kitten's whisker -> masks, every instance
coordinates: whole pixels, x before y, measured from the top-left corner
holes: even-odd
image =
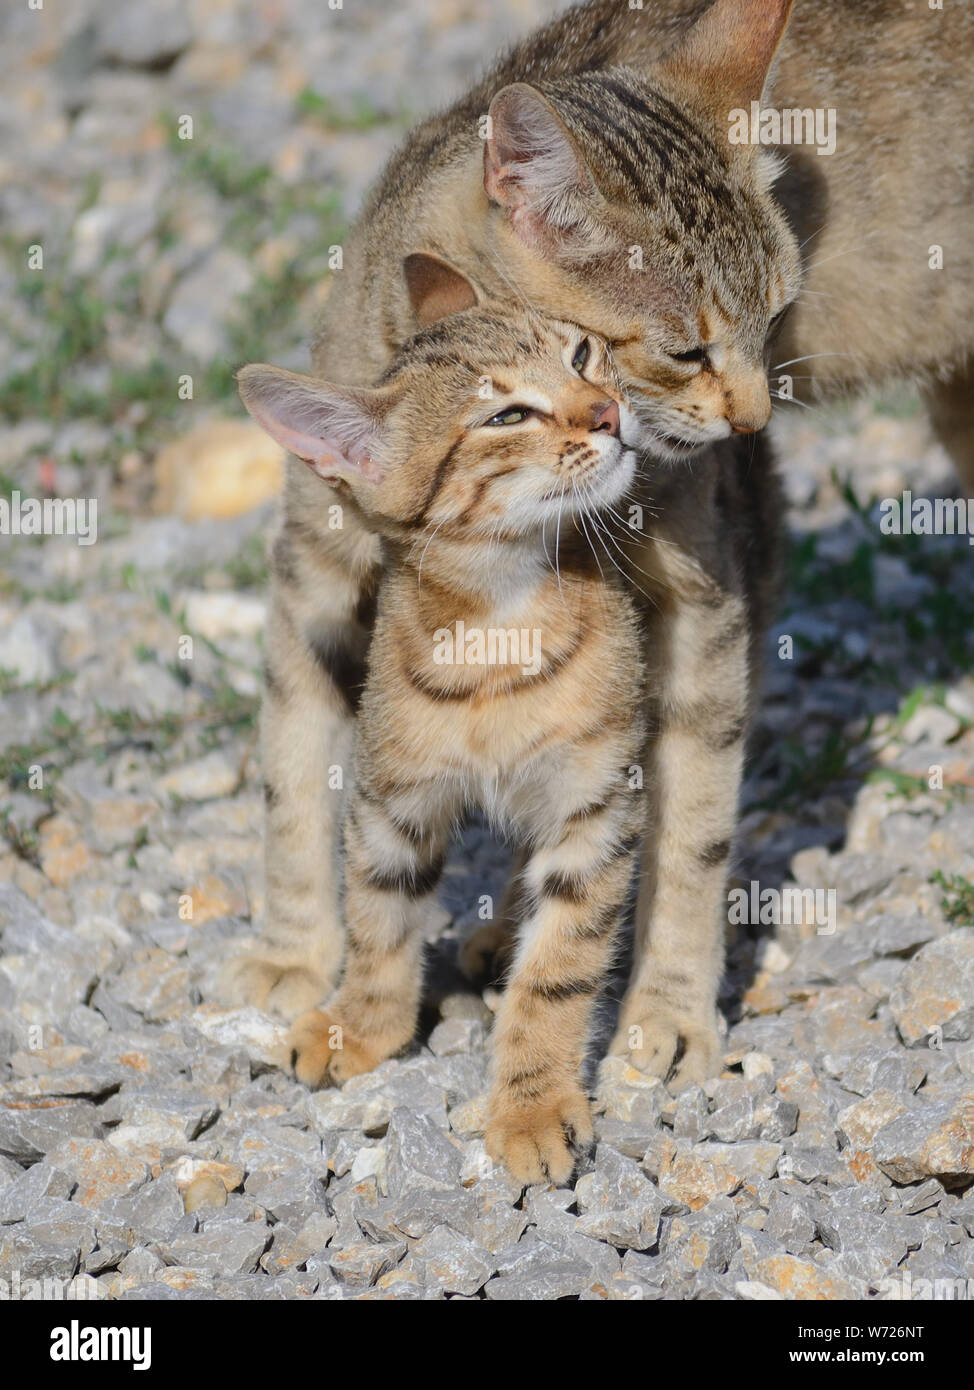
[[[606,543],[608,533],[604,532],[596,520],[594,512],[591,516],[595,533],[601,544],[608,561],[624,580],[627,586],[634,588],[650,601],[650,596],[633,580],[631,575],[621,567],[610,552]]]
[[[631,530],[625,522],[620,520],[617,515],[609,508],[600,516],[605,534],[612,542],[619,555],[625,560],[627,565],[648,578],[655,578],[634,562],[631,557],[619,543],[617,536],[613,534],[609,522],[609,517],[606,512],[610,513],[624,529],[624,539],[634,545],[636,542]],[[641,533],[642,537],[646,533]]]
[[[548,551],[546,533],[547,517],[542,524],[541,535],[542,546],[546,562],[553,575],[555,571],[550,555]]]
[[[623,539],[627,539],[633,543],[637,543],[632,528],[627,521],[613,512],[612,514],[616,521],[622,528]],[[652,540],[654,544],[668,545],[679,549],[678,543],[645,531],[637,533],[639,538]],[[658,519],[661,514],[657,511],[649,511],[650,516]]]
[[[565,494],[563,486],[559,498],[559,504],[557,520],[555,552],[555,571],[559,589],[559,593],[563,596],[562,582],[560,572],[560,560],[559,555],[562,508]]]
[[[676,549],[681,549],[678,543],[650,532],[646,531],[640,534],[643,541],[651,542],[655,545],[666,546]],[[623,536],[623,539],[631,539],[631,530],[627,535]]]
[[[628,586],[635,588],[647,601],[655,605],[656,601],[646,590],[633,579],[629,571],[630,567],[638,570],[642,574],[647,573],[637,566],[630,566],[629,559],[621,549],[605,525],[599,525],[600,519],[604,524],[605,516],[599,517],[599,513],[593,513],[591,517],[595,531],[602,544],[608,560],[623,578]],[[605,541],[610,542],[625,562],[628,568],[623,569],[609,551]]]
[[[417,588],[421,586],[422,569],[426,554],[432,541],[439,530],[446,522],[446,517],[445,519],[436,525],[427,540],[421,555],[417,572]]]
[[[604,575],[599,558],[588,532],[585,513],[586,509],[584,496],[577,486],[573,478],[571,484],[573,497],[577,500],[579,504],[576,515],[582,526],[586,541],[599,569],[600,576],[604,581]]]

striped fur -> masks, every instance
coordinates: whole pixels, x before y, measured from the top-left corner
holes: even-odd
[[[343,822],[345,951],[343,983],[328,1005],[299,1017],[291,1037],[296,1076],[307,1082],[343,1081],[401,1050],[413,1038],[420,1004],[422,933],[453,828],[468,809],[480,808],[523,847],[516,946],[495,1034],[488,1148],[524,1182],[566,1179],[573,1168],[575,1145],[590,1141],[592,1130],[580,1075],[592,1011],[604,983],[633,874],[644,809],[635,770],[642,765],[645,730],[640,626],[625,580],[588,541],[600,506],[619,502],[635,471],[623,438],[597,424],[607,400],[619,404],[621,428],[632,425],[605,350],[569,326],[473,309],[419,335],[376,393],[397,392],[397,406],[386,419],[388,472],[379,486],[352,479],[351,492],[384,535],[388,550],[357,725],[354,778]],[[464,427],[482,375],[495,369],[511,401],[547,399],[550,411],[511,427]],[[461,665],[442,663],[442,637],[462,631],[538,633],[537,661],[501,647],[492,663],[478,655]],[[580,341],[589,347],[583,374],[569,365]],[[534,498],[548,518],[530,521]]]
[[[590,327],[609,341],[645,434],[644,486],[676,509],[660,515],[670,546],[647,537],[632,571],[636,586],[657,574],[655,598],[685,633],[722,614],[711,638],[720,662],[740,673],[740,604],[770,561],[757,550],[753,573],[712,580],[716,492],[701,444],[727,455],[729,429],[759,423],[767,410],[765,363],[795,364],[797,393],[842,391],[907,373],[926,382],[937,429],[969,485],[974,487],[974,389],[965,362],[972,350],[971,117],[963,58],[974,50],[974,7],[954,3],[939,13],[899,0],[799,0],[775,61],[766,105],[839,109],[840,147],[833,159],[793,148],[772,191],[770,163],[753,151],[728,150],[726,116],[775,49],[790,6],[781,0],[648,0],[640,10],[614,0],[586,0],[513,49],[464,99],[416,128],[377,182],[347,245],[314,344],[314,370],[335,383],[377,381],[422,321],[399,269],[404,252],[434,252],[456,265],[491,299],[521,299]],[[327,787],[327,767],[347,761],[380,553],[375,525],[336,489],[327,500],[344,511],[341,530],[331,529],[321,482],[292,461],[281,531],[274,547],[264,744],[268,781],[268,922],[255,954],[238,963],[238,996],[292,1015],[329,995],[343,954],[331,846],[341,798]],[[737,714],[724,710],[724,752],[712,763],[676,728],[707,708],[684,693],[711,670],[696,641],[676,647],[659,636],[648,651],[658,686],[648,693],[649,716],[666,722],[665,790],[652,815],[653,842],[669,848],[648,861],[638,915],[649,955],[637,968],[637,982],[681,950],[680,894],[665,885],[694,877],[680,850],[694,826],[687,807],[701,801],[717,809],[694,859],[717,900],[720,852],[729,839],[747,697],[735,680]],[[720,955],[717,913],[692,907],[699,978],[683,1004],[627,1003],[627,1015],[652,1043],[632,1051],[639,1063],[663,1075],[682,1047],[681,1079],[703,1079],[718,1053],[713,1008]],[[505,164],[529,111],[542,156],[536,200]],[[694,469],[678,471],[682,495],[655,461],[686,456]],[[930,271],[930,243],[945,247],[946,272]],[[731,451],[733,475],[751,459],[747,441]],[[497,119],[485,157],[481,121],[490,110]],[[705,362],[676,359],[704,342],[712,346]],[[693,758],[694,779],[678,771],[682,754]],[[643,270],[631,267],[631,247],[641,248]]]

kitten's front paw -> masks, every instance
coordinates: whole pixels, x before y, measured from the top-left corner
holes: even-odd
[[[295,1021],[288,1038],[292,1070],[298,1080],[312,1087],[328,1084],[340,1085],[352,1077],[372,1070],[390,1054],[388,1050],[365,1041],[348,1030],[334,1013],[321,1010],[311,1010]]]
[[[486,1148],[493,1161],[504,1164],[515,1179],[525,1185],[549,1182],[564,1184],[571,1178],[576,1162],[576,1152],[589,1146],[594,1138],[588,1099],[580,1089],[572,1088],[563,1092],[540,1097],[529,1106],[515,1104],[509,1095],[502,1092],[492,1101],[486,1135]]]
[[[256,953],[242,956],[229,962],[224,972],[224,992],[230,1002],[240,1005],[250,1005],[291,1021],[330,996],[334,988],[333,981],[314,967],[299,965]]]
[[[694,1083],[701,1083],[720,1074],[722,1050],[715,1020],[702,1020],[662,1010],[657,1007],[650,1015],[640,1017],[636,1012],[623,1018],[611,1048],[613,1054],[625,1056],[635,1067],[666,1082],[669,1089],[675,1094]],[[682,1053],[676,1061],[681,1045]]]

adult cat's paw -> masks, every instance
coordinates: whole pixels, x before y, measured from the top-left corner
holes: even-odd
[[[588,1099],[579,1088],[571,1088],[562,1092],[543,1096],[529,1106],[517,1105],[503,1092],[492,1100],[485,1139],[488,1153],[494,1162],[503,1163],[514,1178],[525,1185],[549,1182],[564,1184],[569,1180],[575,1168],[577,1151],[591,1145],[593,1132]]]
[[[294,1024],[287,1040],[293,1072],[298,1080],[313,1087],[329,1084],[340,1085],[352,1077],[370,1071],[390,1054],[388,1050],[354,1035],[340,1020],[336,1011],[311,1010],[300,1017]]]
[[[293,1020],[325,999],[333,992],[333,981],[323,972],[311,966],[278,959],[272,955],[255,953],[234,958],[224,969],[223,990],[230,1002],[240,1005],[250,1005],[289,1020]]]
[[[719,1074],[722,1061],[722,1050],[715,1020],[702,1020],[657,1007],[649,1014],[641,1018],[636,1014],[623,1017],[610,1051],[625,1057],[637,1068],[665,1082],[672,1093],[676,1093],[695,1083],[701,1083]]]

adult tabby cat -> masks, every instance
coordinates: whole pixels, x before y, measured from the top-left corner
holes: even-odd
[[[345,504],[382,536],[384,561],[367,674],[358,714],[353,780],[343,799],[345,969],[337,996],[298,1020],[291,1034],[295,1073],[304,1082],[343,1081],[403,1049],[416,1031],[420,1002],[423,928],[452,830],[472,806],[483,810],[524,846],[516,952],[495,1029],[487,1147],[523,1183],[568,1179],[574,1164],[573,1145],[593,1136],[580,1074],[591,1014],[607,972],[645,818],[642,802],[646,696],[636,606],[604,526],[634,480],[638,456],[628,442],[635,429],[606,346],[585,330],[543,319],[527,308],[468,309],[420,332],[372,390],[340,388],[268,366],[249,366],[240,373],[241,395],[257,422],[344,493]],[[720,714],[714,710],[708,727],[719,736]]]
[[[641,11],[614,0],[589,0],[516,47],[468,97],[416,130],[379,180],[351,238],[314,347],[314,371],[337,382],[372,382],[419,325],[482,298],[524,297],[555,316],[585,324],[610,342],[652,459],[693,459],[693,470],[651,474],[659,519],[637,562],[658,606],[647,647],[654,697],[655,779],[637,918],[640,949],[617,1043],[641,1066],[679,1083],[708,1076],[718,1056],[715,1010],[727,861],[732,841],[746,717],[749,638],[742,572],[713,541],[727,501],[703,446],[764,425],[769,415],[765,344],[773,323],[796,298],[803,269],[807,290],[784,323],[772,363],[809,358],[801,373],[823,389],[863,384],[906,370],[929,378],[943,436],[963,465],[971,394],[960,364],[972,343],[971,114],[962,55],[974,51],[974,10],[958,4],[939,12],[897,0],[800,0],[786,36],[792,0],[647,0]],[[244,997],[292,1016],[328,995],[343,957],[330,844],[335,804],[323,790],[326,766],[346,760],[369,637],[379,544],[371,528],[350,514],[342,530],[328,531],[314,480],[292,463],[274,560],[263,747],[269,777],[267,925],[256,954],[240,962],[237,987]],[[762,99],[780,106],[837,108],[839,151],[829,159],[795,148],[773,196],[774,165],[763,150],[728,144],[728,113]],[[754,441],[721,447],[730,477]],[[716,700],[722,716],[721,738],[703,733],[705,712]],[[405,289],[398,265],[409,251],[433,253],[415,262]],[[945,246],[948,271],[929,270],[930,244]]]

